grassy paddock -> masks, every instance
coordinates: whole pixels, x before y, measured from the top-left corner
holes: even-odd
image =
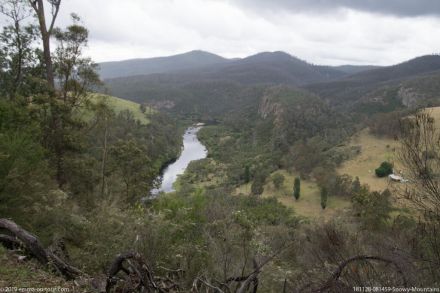
[[[140,104],[131,101],[125,100],[117,97],[101,94],[97,94],[95,93],[90,95],[90,100],[94,103],[98,102],[100,99],[104,99],[115,112],[118,113],[125,110],[130,110],[133,114],[135,119],[139,120],[143,124],[147,125],[150,121],[147,116],[155,112],[152,108],[147,107],[144,114],[140,109]],[[84,115],[87,120],[87,113]]]
[[[361,150],[360,154],[343,163],[337,170],[339,174],[348,174],[354,177],[359,177],[361,183],[370,185],[371,190],[382,191],[387,188],[392,189],[401,183],[394,183],[389,181],[388,178],[378,178],[375,174],[375,169],[384,161],[388,161],[394,164],[394,170],[398,172],[402,171],[404,176],[405,171],[399,162],[398,155],[399,142],[389,138],[380,138],[369,133],[369,129],[367,128],[354,135],[351,139],[349,145],[352,146],[360,146]],[[435,119],[436,127],[440,129],[440,107],[432,107],[425,110]]]
[[[275,197],[284,205],[293,209],[296,214],[312,219],[318,219],[327,220],[332,218],[339,214],[341,211],[350,206],[350,200],[329,195],[327,208],[323,211],[320,204],[320,190],[316,183],[311,180],[301,180],[301,195],[297,202],[293,196],[293,186],[295,177],[299,175],[296,173],[290,173],[284,170],[280,170],[274,173],[279,173],[286,177],[282,188],[278,189],[275,188],[269,176],[264,187],[263,197]],[[241,194],[250,195],[251,183],[240,186],[236,190],[236,194]]]
[[[369,129],[366,128],[353,136],[350,141],[349,146],[360,146],[361,150],[360,154],[345,162],[336,170],[340,174],[347,174],[353,177],[359,177],[361,184],[368,184],[372,190],[378,191],[382,191],[387,188],[391,188],[394,183],[390,182],[387,177],[383,178],[378,178],[375,174],[375,170],[383,161],[387,161],[393,163],[395,167],[394,170],[400,170],[397,158],[398,142],[392,139],[386,138],[379,138],[369,133]]]

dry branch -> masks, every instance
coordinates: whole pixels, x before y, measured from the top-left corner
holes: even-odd
[[[339,264],[337,268],[333,273],[331,277],[325,282],[323,286],[318,289],[312,291],[315,292],[324,292],[334,287],[337,283],[344,270],[349,264],[354,262],[369,261],[378,261],[394,265],[395,268],[398,274],[402,277],[403,287],[408,287],[408,282],[406,277],[399,265],[394,261],[390,259],[383,257],[377,256],[373,256],[359,255],[350,258],[346,260]]]

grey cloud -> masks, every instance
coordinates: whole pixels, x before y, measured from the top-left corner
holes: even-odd
[[[259,8],[272,10],[287,9],[292,12],[302,12],[321,13],[330,12],[342,8],[354,9],[360,11],[398,16],[403,17],[430,16],[440,16],[440,0],[231,0],[232,3],[238,3],[251,8]]]
[[[388,65],[397,63],[418,56],[440,51],[440,39],[433,37],[440,34],[440,0],[433,1],[419,0],[351,0],[160,0],[130,0],[123,3],[119,0],[64,0],[56,25],[62,27],[70,23],[69,12],[77,12],[90,31],[89,47],[84,52],[98,62],[103,61],[171,55],[196,49],[200,49],[228,57],[243,57],[263,51],[284,51],[313,63],[318,64],[338,65],[347,63]],[[0,14],[0,30],[5,23]],[[345,7],[352,9],[346,12],[338,9]],[[390,14],[406,17],[389,17]],[[423,17],[427,15],[435,15],[439,17]]]

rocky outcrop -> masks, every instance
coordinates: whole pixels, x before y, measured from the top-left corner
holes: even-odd
[[[284,108],[282,104],[276,97],[281,92],[282,88],[272,88],[266,92],[263,96],[259,105],[258,112],[261,118],[265,119],[270,116],[274,117],[274,125],[280,125],[284,111]]]
[[[400,87],[397,94],[398,94],[398,98],[404,106],[409,107],[413,107],[417,105],[421,100],[425,99],[425,96],[421,94],[414,89],[412,88]]]

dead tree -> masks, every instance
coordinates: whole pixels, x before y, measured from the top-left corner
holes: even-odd
[[[417,231],[419,240],[427,244],[424,248],[420,250],[421,256],[417,259],[423,266],[428,265],[432,280],[438,280],[440,276],[440,239],[438,231],[440,231],[440,131],[435,120],[430,114],[429,110],[422,110],[412,116],[401,121],[401,127],[399,159],[405,170],[405,176],[409,182],[401,187],[400,194],[408,205],[417,210],[417,214],[420,216]]]
[[[122,283],[124,288],[130,288],[131,292],[157,292],[161,293],[170,292],[181,292],[178,282],[170,277],[172,275],[179,276],[181,270],[172,270],[166,269],[171,273],[167,276],[156,276],[153,271],[140,254],[135,252],[128,252],[119,255],[114,259],[107,273],[106,292],[112,292],[112,290],[119,282]]]
[[[182,269],[169,269],[161,267],[159,268],[166,273],[159,275],[155,275],[152,269],[147,263],[140,253],[134,252],[119,254],[112,262],[108,270],[105,285],[105,292],[120,292],[119,289],[124,288],[124,292],[170,293],[175,292],[188,292],[181,284],[181,280],[185,273]],[[11,220],[5,219],[0,219],[0,230],[5,230],[7,234],[0,234],[0,243],[10,249],[22,248],[44,266],[50,267],[65,277],[67,280],[76,279],[80,277],[87,277],[87,275],[69,264],[58,255],[52,249],[45,249],[37,237],[24,229]],[[259,276],[264,266],[275,258],[283,249],[280,250],[260,263],[254,258],[254,270],[248,274],[243,276],[230,277],[225,282],[213,281],[203,277],[197,277],[193,282],[191,292],[242,293],[258,292]],[[61,245],[61,251],[63,251],[63,245]]]
[[[34,257],[42,264],[53,268],[67,279],[74,279],[83,274],[81,271],[67,263],[49,249],[45,249],[37,237],[22,228],[13,221],[6,219],[0,219],[0,228],[5,230],[12,235],[0,235],[0,241],[4,246],[8,248],[20,246],[24,248],[30,255]]]
[[[21,246],[21,242],[19,241],[14,237],[8,235],[0,234],[0,243],[2,243],[4,247],[11,250],[15,249],[19,249]]]
[[[270,262],[288,247],[291,246],[287,246],[281,248],[276,252],[272,255],[268,257],[260,263],[257,262],[256,258],[253,259],[253,264],[254,270],[250,273],[246,275],[242,276],[237,276],[231,277],[227,279],[223,282],[216,280],[211,281],[208,278],[198,277],[194,280],[192,287],[191,292],[197,293],[201,292],[224,293],[257,293],[259,284],[259,276],[264,266]]]

